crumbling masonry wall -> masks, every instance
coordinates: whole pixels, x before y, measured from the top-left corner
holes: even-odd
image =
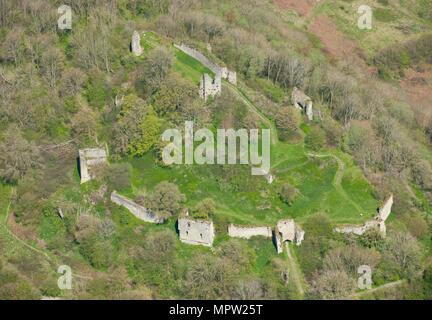
[[[89,181],[94,178],[94,174],[92,172],[92,167],[106,163],[107,163],[107,155],[105,149],[93,148],[88,148],[84,149],[79,149],[79,156],[80,174],[81,184]]]
[[[119,194],[114,190],[111,195],[111,201],[116,204],[124,207],[130,211],[134,216],[141,220],[147,222],[160,224],[159,223],[164,223],[164,219],[156,215],[155,213],[148,209]]]
[[[272,236],[272,230],[270,227],[264,226],[256,226],[252,227],[242,226],[237,226],[231,223],[228,227],[228,233],[230,237],[235,237],[240,238],[249,239],[254,236],[262,236],[267,238],[271,238]]]
[[[131,45],[131,49],[132,53],[136,56],[140,56],[143,52],[140,41],[140,35],[138,31],[134,31],[132,37]]]
[[[379,230],[382,235],[386,236],[386,227],[385,222],[390,214],[392,209],[393,201],[393,196],[391,193],[384,202],[382,206],[378,210],[378,212],[374,219],[367,221],[362,225],[347,225],[335,228],[334,230],[339,233],[361,235],[367,231],[371,229],[375,229]]]
[[[216,75],[220,74],[221,78],[226,80],[231,83],[235,85],[237,84],[237,79],[236,72],[229,70],[225,67],[221,67],[209,59],[199,51],[184,44],[179,44],[181,45],[173,44],[176,48],[182,51],[200,62],[209,69]]]
[[[313,120],[313,112],[312,99],[303,92],[296,87],[294,87],[292,93],[292,102],[295,107],[302,110],[306,113],[308,120],[311,121]]]

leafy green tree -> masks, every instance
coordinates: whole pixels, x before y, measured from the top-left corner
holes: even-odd
[[[196,92],[196,86],[192,83],[182,78],[175,74],[170,74],[169,78],[161,85],[161,87],[155,96],[154,105],[155,110],[159,116],[167,116],[175,120],[178,116],[178,112],[182,111],[188,108],[188,105],[192,104],[197,95]]]
[[[182,204],[185,200],[185,196],[180,191],[177,185],[166,181],[162,181],[157,185],[152,193],[148,197],[146,201],[148,207],[162,216],[169,217],[175,214],[179,213],[180,209],[182,208]]]
[[[159,139],[160,134],[161,122],[152,108],[150,108],[144,118],[138,126],[140,133],[135,139],[130,142],[129,147],[129,154],[136,156],[141,156],[153,148]]]

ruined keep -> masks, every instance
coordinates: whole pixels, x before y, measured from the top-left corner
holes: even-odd
[[[209,220],[196,219],[192,218],[187,213],[178,219],[178,225],[179,237],[180,241],[188,244],[209,246],[211,247],[214,241],[215,233],[213,222]]]
[[[221,75],[217,73],[215,79],[213,79],[207,74],[203,74],[201,78],[199,90],[199,94],[201,98],[207,101],[208,97],[212,97],[217,95],[220,94],[221,90]]]
[[[138,32],[138,31],[135,30],[133,33],[132,37],[131,46],[131,52],[136,56],[140,56],[143,52],[140,41],[140,36]]]
[[[378,210],[378,212],[374,219],[366,221],[363,225],[347,225],[340,227],[336,227],[334,230],[339,233],[361,235],[367,231],[371,229],[375,229],[379,230],[384,237],[386,234],[386,227],[385,222],[390,214],[392,209],[393,201],[393,196],[391,193],[384,202],[382,206]]]
[[[271,238],[272,236],[272,230],[270,227],[264,226],[237,226],[231,223],[228,227],[228,235],[231,237],[235,237],[240,238],[249,239],[254,236],[262,236],[267,238]]]
[[[312,99],[303,92],[296,87],[294,87],[292,93],[292,102],[295,107],[305,112],[309,121],[313,121],[313,114]]]
[[[99,165],[107,163],[107,155],[105,149],[95,148],[88,148],[84,149],[79,149],[79,161],[81,184],[89,181],[94,178],[94,172],[92,172],[92,168]]]
[[[111,194],[111,201],[116,204],[125,207],[129,211],[136,217],[141,220],[147,222],[159,224],[164,222],[163,218],[157,216],[155,213],[148,209],[119,194],[114,190]]]
[[[274,235],[274,240],[278,254],[283,253],[283,244],[286,242],[292,242],[296,244],[296,245],[300,245],[303,241],[305,232],[296,224],[293,219],[288,219],[284,220],[280,220],[277,224],[275,228]]]

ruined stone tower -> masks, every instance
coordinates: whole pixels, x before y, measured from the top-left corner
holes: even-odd
[[[140,43],[140,36],[138,32],[139,31],[134,31],[132,36],[131,47],[131,52],[136,56],[140,56],[143,52],[143,50]]]
[[[221,73],[217,73],[215,79],[213,79],[207,74],[203,74],[203,75],[200,82],[199,93],[200,97],[206,101],[210,96],[214,96],[220,94],[221,90]]]
[[[295,107],[302,110],[306,113],[308,120],[311,121],[313,120],[313,116],[312,99],[303,92],[296,87],[294,87],[292,93],[292,102]]]

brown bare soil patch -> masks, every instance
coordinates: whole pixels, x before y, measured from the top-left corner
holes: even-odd
[[[317,2],[316,0],[274,0],[274,2],[280,9],[285,10],[294,10],[302,16],[307,16],[311,11]]]
[[[353,41],[346,38],[343,35],[337,28],[333,21],[326,16],[320,15],[314,19],[313,23],[310,25],[309,30],[313,33],[318,36],[321,41],[323,45],[325,50],[331,58],[335,59],[351,57],[356,55],[359,53],[359,49]]]
[[[363,50],[357,46],[357,44],[352,40],[345,37],[343,33],[338,30],[334,22],[328,17],[324,15],[321,15],[316,17],[309,27],[309,31],[317,36],[320,40],[323,46],[323,50],[331,60],[344,62],[349,66],[358,70],[360,73],[369,75],[378,73],[377,72],[376,68],[366,65],[366,56]]]
[[[428,125],[432,119],[432,65],[428,65],[417,69],[417,70],[412,69],[406,70],[404,78],[400,82],[401,87],[409,100],[409,103],[417,116],[417,119],[422,128]]]

